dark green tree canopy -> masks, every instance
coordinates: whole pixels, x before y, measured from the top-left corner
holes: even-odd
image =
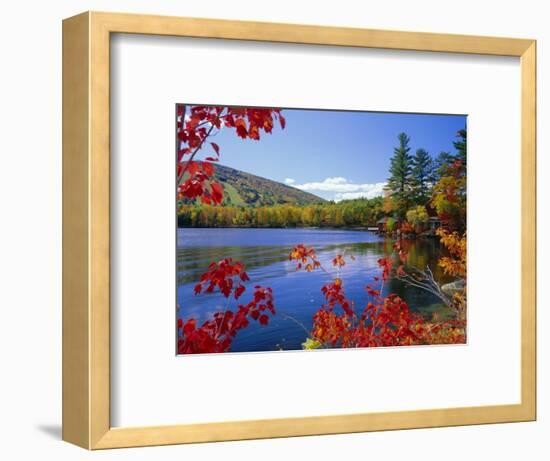
[[[431,157],[425,149],[420,148],[416,150],[416,152],[412,159],[411,179],[413,192],[413,197],[416,203],[423,204],[428,203],[430,196],[429,192],[430,186],[433,182],[433,162]]]
[[[453,142],[453,144],[457,152],[456,158],[460,160],[465,168],[466,167],[467,147],[467,134],[466,129],[462,129],[457,132],[457,137],[461,139]]]
[[[449,164],[451,164],[455,157],[449,152],[442,151],[437,157],[436,156],[433,167],[434,181],[438,181],[441,177],[446,175],[446,170]]]
[[[391,160],[389,172],[390,172],[390,176],[388,180],[388,188],[394,192],[402,193],[406,191],[410,183],[412,167],[412,159],[409,153],[410,149],[409,145],[410,139],[405,133],[398,134],[399,146],[394,149],[394,154]]]
[[[398,136],[399,145],[394,149],[394,153],[390,163],[388,183],[387,187],[391,192],[396,204],[396,211],[400,217],[404,217],[407,210],[410,199],[411,186],[412,158],[409,153],[411,149],[409,145],[410,139],[405,133],[400,133]]]

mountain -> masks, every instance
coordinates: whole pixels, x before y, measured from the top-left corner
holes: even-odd
[[[222,184],[224,191],[224,196],[223,205],[260,207],[281,204],[286,204],[307,205],[324,203],[325,200],[315,195],[281,183],[222,165],[216,163],[215,168],[214,180]]]

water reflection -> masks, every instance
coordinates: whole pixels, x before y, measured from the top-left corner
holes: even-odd
[[[272,287],[278,313],[265,328],[254,324],[239,333],[233,343],[232,351],[264,351],[281,349],[299,349],[306,336],[304,328],[311,329],[313,315],[324,300],[319,288],[330,280],[330,276],[320,271],[309,273],[295,270],[295,263],[288,261],[289,252],[295,244],[302,243],[314,247],[322,264],[330,268],[330,261],[335,255],[344,251],[355,256],[355,261],[346,265],[341,275],[348,297],[361,305],[366,303],[365,285],[374,282],[374,277],[381,275],[376,260],[392,252],[392,242],[369,232],[302,229],[179,229],[178,233],[177,268],[179,316],[186,318],[193,317],[202,322],[216,311],[224,309],[228,301],[218,293],[195,296],[192,288],[211,262],[230,257],[243,263],[251,279],[250,286],[258,284]],[[441,317],[447,317],[449,312],[434,295],[392,279],[385,285],[384,294],[396,293],[408,302],[412,309],[428,317],[437,311]],[[420,269],[429,266],[438,280],[446,281],[437,265],[441,250],[435,239],[405,242],[409,255],[409,264]],[[248,291],[242,299],[248,301]]]

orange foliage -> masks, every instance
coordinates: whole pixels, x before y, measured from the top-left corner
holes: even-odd
[[[401,232],[405,234],[412,233],[416,230],[415,229],[413,225],[409,222],[407,221],[405,221],[401,223],[400,228]]]
[[[450,254],[450,257],[440,257],[439,264],[444,270],[445,274],[456,277],[466,278],[467,266],[466,254],[467,248],[467,244],[466,233],[460,236],[458,232],[450,232],[441,228],[437,230],[437,234],[440,238],[441,243],[446,247]]]
[[[308,272],[322,266],[318,260],[314,249],[306,247],[302,244],[298,244],[292,251],[289,256],[289,260],[294,260],[298,261],[297,270],[301,269],[303,265],[305,269]]]
[[[465,323],[459,320],[439,323],[435,318],[430,322],[425,321],[420,315],[411,311],[407,303],[394,293],[387,296],[381,296],[382,286],[391,274],[392,266],[391,258],[382,258],[377,262],[382,270],[381,278],[374,278],[381,286],[367,285],[365,289],[368,295],[366,305],[359,307],[356,302],[347,298],[342,279],[338,277],[321,288],[326,301],[315,314],[309,340],[311,344],[316,344],[320,347],[340,347],[344,348],[436,344],[452,344],[465,342]],[[313,248],[298,245],[290,254],[290,259],[299,261],[297,269],[301,268],[306,263],[304,269],[310,271],[317,267],[327,272],[319,262]],[[343,255],[337,255],[331,262],[338,270],[346,264]],[[397,244],[393,247],[399,254],[399,258],[403,263],[407,258],[407,252]],[[307,262],[311,260],[317,264]]]

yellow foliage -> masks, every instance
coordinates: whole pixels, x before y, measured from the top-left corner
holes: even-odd
[[[437,230],[437,234],[440,238],[442,244],[446,247],[449,252],[450,256],[441,257],[439,261],[439,266],[443,268],[445,274],[455,277],[460,277],[466,282],[467,272],[467,238],[465,232],[462,236],[457,232],[450,232],[441,228]],[[452,301],[459,314],[459,318],[464,318],[466,309],[466,283],[464,283],[464,289],[459,292],[454,293]]]
[[[434,185],[431,204],[436,210],[437,214],[455,228],[464,228],[466,215],[466,176],[465,175],[454,175],[444,176]]]
[[[448,323],[444,322],[426,323],[423,327],[427,330],[429,339],[429,344],[461,344],[466,343],[466,326],[464,322],[458,321],[459,322]]]
[[[306,350],[312,350],[321,348],[323,346],[321,342],[316,339],[313,339],[308,337],[304,343],[302,343],[302,347]]]
[[[450,257],[443,257],[439,259],[439,264],[447,275],[458,277],[466,278],[467,264],[466,255],[467,247],[466,232],[462,236],[456,231],[451,233],[441,228],[437,230],[437,234],[440,238],[442,244],[446,247],[450,254]]]
[[[428,220],[428,214],[425,207],[421,205],[407,211],[406,215],[407,221],[416,227]]]

